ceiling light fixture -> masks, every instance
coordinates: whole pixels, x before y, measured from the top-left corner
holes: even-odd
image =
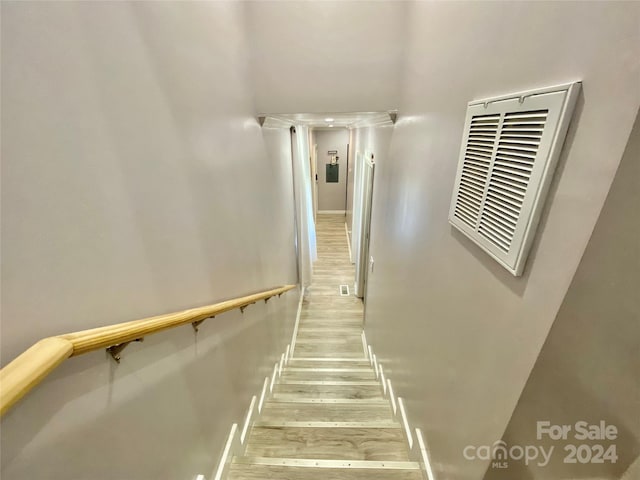
[[[335,120],[332,118],[325,118],[325,122],[332,122]]]
[[[328,126],[330,127],[334,127],[334,125],[332,124],[330,125]]]

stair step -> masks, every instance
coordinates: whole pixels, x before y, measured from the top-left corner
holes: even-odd
[[[318,327],[311,326],[299,327],[298,334],[304,333],[305,334],[335,334],[358,335],[362,335],[362,328],[354,327],[344,327],[334,326],[328,325],[330,326],[316,326]]]
[[[354,315],[362,315],[364,311],[362,301],[356,297],[350,296],[340,296],[337,294],[333,296],[316,294],[305,297],[303,302],[304,313],[309,313],[315,310],[321,311],[326,310],[342,313],[346,313],[350,312]]]
[[[263,421],[285,421],[332,422],[377,421],[392,421],[393,418],[390,404],[320,404],[297,403],[293,402],[289,403],[267,402],[264,404],[260,419]]]
[[[301,320],[315,320],[313,319],[332,320],[341,319],[345,321],[360,322],[362,325],[363,319],[363,311],[351,310],[345,311],[344,309],[336,310],[328,310],[321,305],[318,305],[313,308],[309,307],[302,311],[300,317]]]
[[[342,342],[326,342],[296,341],[295,348],[295,354],[301,356],[330,357],[365,358],[362,341]]]
[[[341,339],[348,339],[354,341],[361,341],[362,330],[360,326],[354,326],[348,327],[302,327],[298,329],[297,341],[306,340],[327,340],[329,341]]]
[[[289,385],[323,385],[346,386],[380,386],[380,383],[376,380],[360,380],[356,381],[324,380],[281,380],[278,384]]]
[[[301,313],[300,317],[301,321],[308,320],[339,320],[353,322],[359,321],[362,325],[363,319],[363,311],[352,309],[347,310],[345,309],[328,309],[321,305],[313,305],[311,306],[307,306]]]
[[[362,319],[355,319],[333,318],[329,319],[325,318],[315,318],[309,319],[301,318],[299,325],[299,329],[314,328],[325,328],[329,329],[340,328],[350,328],[357,329],[361,331],[363,327],[363,323]]]
[[[297,403],[320,404],[345,404],[368,405],[388,405],[388,400],[383,397],[379,398],[365,399],[330,398],[309,398],[301,397],[275,398],[271,397],[268,402],[279,403]]]
[[[368,380],[375,380],[376,378],[374,371],[371,367],[363,368],[306,368],[288,367],[283,370],[282,380],[340,380],[345,381]]]
[[[340,283],[336,282],[333,286],[314,286],[305,291],[305,295],[303,299],[303,306],[307,302],[313,299],[328,305],[339,304],[342,306],[349,305],[363,310],[363,303],[361,299],[352,295],[346,296],[341,296],[339,288]]]
[[[322,428],[298,427],[254,427],[251,431],[245,456],[254,457],[275,457],[351,460],[409,461],[402,429],[398,428],[338,428],[334,427]]]
[[[230,469],[229,480],[263,480],[271,478],[283,480],[422,480],[419,464],[415,462],[334,460],[253,457],[234,457]]]
[[[337,421],[332,422],[322,421],[267,421],[259,420],[253,423],[253,427],[284,428],[358,428],[377,429],[375,428],[389,429],[402,428],[399,422],[393,420],[375,421],[353,421],[349,422]]]
[[[322,320],[335,321],[337,320],[354,323],[359,322],[361,329],[363,324],[363,311],[359,310],[342,308],[330,309],[324,306],[314,304],[306,307],[304,312],[300,316],[301,321],[310,320]]]
[[[296,356],[289,359],[288,365],[292,367],[342,367],[346,368],[367,367],[371,365],[368,359],[349,358],[329,357],[300,357]]]
[[[364,366],[349,367],[328,365],[327,366],[317,367],[305,367],[289,366],[285,368],[284,373],[305,373],[310,375],[324,373],[356,373],[365,374],[374,373],[373,369],[370,365]]]
[[[303,303],[304,312],[300,312],[307,317],[315,315],[313,314],[338,315],[343,317],[362,318],[364,310],[362,306],[357,304],[349,297],[328,297],[315,297]],[[332,302],[329,302],[329,298],[331,298]]]
[[[296,340],[296,346],[303,344],[312,345],[343,346],[341,345],[362,347],[361,335],[352,336],[342,336],[335,338],[328,339],[326,338],[306,338],[302,339],[298,337]]]
[[[348,327],[342,327],[331,324],[324,326],[317,326],[309,325],[305,327],[300,326],[300,330],[308,330],[311,332],[316,332],[339,331],[346,333],[362,334],[362,326],[361,328],[346,326]],[[360,320],[362,319],[354,317],[350,320]],[[310,320],[309,318],[305,320]]]
[[[279,383],[274,386],[273,399],[304,398],[326,398],[349,399],[371,399],[382,398],[382,389],[379,384],[361,385],[333,385],[329,384],[313,385],[296,383],[288,384]]]

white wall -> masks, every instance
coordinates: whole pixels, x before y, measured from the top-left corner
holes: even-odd
[[[295,283],[290,144],[288,131],[261,131],[256,122],[249,78],[242,5],[234,3],[2,2],[2,365],[40,338],[191,307],[285,283]],[[241,421],[249,402],[289,338],[297,297],[293,291],[282,298],[250,307],[243,314],[234,311],[202,324],[197,340],[190,326],[160,334],[128,347],[119,366],[100,351],[68,361],[2,420],[2,479],[47,478],[190,478],[212,470],[232,421]]]
[[[490,444],[501,438],[570,283],[593,228],[623,152],[640,100],[639,66],[640,48],[638,25],[640,6],[632,3],[444,2],[417,2],[411,7],[402,101],[388,160],[376,166],[371,253],[377,265],[369,280],[366,326],[367,336],[399,394],[406,398],[410,423],[423,428],[438,479],[481,479],[488,463],[463,459],[464,446]],[[524,277],[515,278],[448,225],[447,217],[458,158],[466,105],[472,99],[571,81],[583,80],[583,91]]]
[[[318,190],[318,211],[344,211],[346,204],[347,166],[347,146],[349,142],[349,131],[345,129],[333,129],[329,130],[315,130],[314,134],[316,143],[318,146],[318,152],[316,160],[318,180],[317,184]],[[337,183],[326,183],[326,164],[329,163],[331,158],[327,152],[336,150],[338,153],[339,174]],[[349,162],[353,161],[350,157]]]
[[[405,31],[406,2],[349,2],[334,0],[330,1],[305,1],[285,2],[245,1],[249,31],[255,96],[258,111],[265,113],[296,113],[382,111],[398,108],[400,77]]]

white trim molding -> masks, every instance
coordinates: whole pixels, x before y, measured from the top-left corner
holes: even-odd
[[[345,231],[347,242],[349,255],[350,261],[353,265],[354,261],[353,258],[353,254],[351,246],[351,241],[348,228],[346,221],[345,222]]]
[[[294,355],[296,343],[297,334],[299,326],[303,302],[306,287],[302,286],[300,292],[299,302],[298,305],[292,338],[290,345],[289,358],[292,358]]]
[[[435,480],[435,476],[432,469],[429,456],[428,451],[426,447],[421,429],[417,428],[416,427],[415,431],[418,444],[421,456],[422,462],[421,466],[426,473],[428,480]]]
[[[212,474],[212,478],[215,480],[221,480],[227,476],[232,458],[237,455],[244,454],[238,433],[238,424],[234,423],[231,428],[227,441],[222,452],[220,460],[216,469]]]

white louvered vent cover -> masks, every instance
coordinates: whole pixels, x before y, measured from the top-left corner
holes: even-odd
[[[580,88],[580,82],[473,102],[468,104],[463,140],[449,218],[450,223],[471,239],[514,275],[521,276],[544,202],[562,146]]]

